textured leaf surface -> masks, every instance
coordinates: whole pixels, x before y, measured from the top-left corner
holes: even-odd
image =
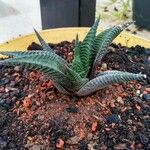
[[[102,62],[101,61],[104,55],[106,54],[108,47],[115,38],[122,32],[124,28],[128,27],[129,25],[133,23],[134,22],[129,22],[127,23],[126,23],[122,25],[116,26],[106,30],[103,32],[97,35],[97,36],[94,41],[95,47],[93,47],[93,48],[95,52],[97,51],[96,57],[94,61],[92,72],[93,73],[98,65],[100,65],[98,64]]]
[[[33,69],[39,71],[41,71],[50,77],[52,80],[62,82],[67,82],[67,80],[66,76],[62,71],[61,73],[61,69],[64,70],[60,65],[59,67],[60,63],[59,65],[56,61],[52,61],[54,60],[54,57],[50,57],[50,55],[31,55],[33,56],[28,56],[13,58],[7,59],[0,61],[0,63],[7,64],[22,65],[28,68]],[[59,77],[61,76],[62,78]]]
[[[103,31],[95,37],[92,49],[91,54],[91,59],[89,59],[93,62],[97,54],[100,49],[101,44],[102,45],[104,38],[106,38],[108,32],[109,33],[112,29],[113,28],[108,28],[110,29],[105,29],[107,30]]]
[[[104,72],[95,78],[86,83],[77,93],[79,96],[85,96],[90,94],[105,87],[115,83],[119,83],[126,82],[132,80],[141,80],[145,78],[145,75],[139,74],[135,74],[126,72],[118,71],[108,71]]]
[[[78,34],[76,37],[75,43],[74,54],[74,58],[71,65],[71,69],[72,69],[78,73],[82,76],[81,72],[85,71],[84,70],[83,65],[82,67],[82,63],[80,57],[80,43],[78,38]]]
[[[10,51],[6,52],[0,52],[0,54],[9,56],[10,57],[20,57],[31,56],[38,55],[36,56],[40,55],[38,56],[42,55],[46,56],[46,55],[50,57],[51,61],[55,61],[59,63],[59,64],[63,64],[68,66],[68,63],[62,58],[56,54],[54,53],[52,53],[48,51],[34,50],[30,51],[18,52],[8,52]]]
[[[81,76],[73,70],[72,69],[68,69],[67,73],[66,74],[68,78],[69,76],[70,81],[73,85],[73,91],[79,90],[87,81],[88,83],[88,79],[86,78],[81,78]]]
[[[34,29],[36,35],[38,39],[41,44],[44,51],[49,51],[53,52],[53,50],[51,48],[44,40],[36,30]]]
[[[6,59],[2,61],[0,61],[2,63],[18,65],[22,65],[28,68],[43,72],[44,73],[45,73],[47,77],[60,85],[64,86],[65,87],[69,89],[67,90],[73,91],[77,90],[88,80],[83,79],[74,71],[68,67],[68,64],[64,63],[64,60],[62,59],[59,60],[59,56],[57,59],[57,55],[53,53],[46,51],[36,52],[31,51],[27,52],[13,52],[9,53],[5,52],[5,54],[7,54],[10,56],[18,56],[15,58]]]
[[[81,71],[82,73],[82,77],[86,77],[87,73],[88,74],[91,63],[90,65],[90,56],[93,43],[94,39],[96,35],[97,28],[99,23],[99,18],[98,18],[87,34],[86,36],[80,45],[79,50],[78,48],[77,53],[75,53],[74,59],[76,60],[73,60],[73,66],[74,70],[75,70],[80,74]]]

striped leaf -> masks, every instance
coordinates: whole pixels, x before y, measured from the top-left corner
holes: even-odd
[[[0,63],[7,64],[19,65],[23,65],[25,67],[39,71],[43,72],[44,73],[48,76],[53,80],[55,81],[64,82],[64,83],[68,81],[66,76],[60,69],[63,67],[59,66],[59,65],[56,61],[52,61],[55,59],[52,57],[49,56],[51,55],[31,55],[33,56],[28,56],[12,58],[3,60],[0,61]],[[59,77],[62,76],[61,78]]]
[[[139,74],[135,74],[126,72],[118,71],[108,71],[106,72],[105,72],[101,74],[95,78],[86,83],[77,93],[77,95],[81,96],[85,96],[90,94],[101,89],[106,87],[110,85],[115,83],[119,83],[126,82],[132,80],[141,80],[147,77],[146,76],[146,75]]]
[[[82,65],[85,71],[84,77],[86,77],[88,73],[90,64],[90,56],[93,43],[94,39],[96,35],[97,28],[99,23],[99,17],[89,31],[81,44],[80,51],[80,56],[79,56],[82,63]]]
[[[21,57],[30,56],[30,57],[35,55],[39,56],[37,55],[42,56],[40,55],[49,56],[51,60],[51,61],[55,61],[62,66],[66,65],[67,67],[68,65],[68,64],[63,58],[58,55],[54,53],[52,53],[49,51],[31,50],[33,51],[26,51],[22,52],[24,51],[18,52],[8,52],[10,51],[6,52],[0,52],[0,54],[9,56],[10,57]]]
[[[103,57],[106,53],[109,46],[114,39],[127,27],[133,23],[134,22],[126,22],[128,23],[124,23],[123,25],[116,26],[106,30],[107,31],[101,32],[103,33],[98,34],[94,41],[95,47],[93,47],[94,51],[97,52],[95,59],[93,64],[92,73],[93,74],[97,66],[100,64]]]
[[[80,52],[80,43],[79,38],[77,33],[75,43],[74,54],[75,56],[79,56]]]
[[[22,65],[28,68],[43,72],[47,77],[62,86],[68,88],[68,90],[73,91],[78,90],[84,83],[85,85],[85,80],[80,77],[76,72],[71,69],[64,63],[60,62],[61,61],[56,61],[55,55],[53,53],[47,52],[46,51],[44,52],[39,54],[39,53],[29,55],[28,52],[21,52],[25,54],[22,54],[18,53],[18,56],[17,53],[15,54],[19,57],[7,59],[0,61],[0,63],[11,64],[18,65]],[[13,55],[16,53],[12,53]],[[29,53],[31,53],[30,51]]]
[[[53,50],[51,48],[44,40],[36,30],[35,28],[34,30],[36,35],[38,39],[41,44],[44,51],[49,51],[53,52]]]
[[[87,82],[88,82],[88,79],[86,78],[81,78],[81,76],[73,70],[72,69],[68,69],[66,73],[66,74],[70,81],[73,85],[72,84],[73,88],[71,91],[72,92],[74,92],[78,90]],[[71,90],[71,87],[70,88]]]
[[[78,73],[82,76],[81,73],[82,71],[83,73],[84,69],[82,65],[82,63],[80,57],[80,43],[78,38],[78,34],[76,37],[75,43],[74,54],[74,58],[71,65],[71,69],[72,69]]]
[[[104,37],[105,39],[107,35],[107,33],[109,33],[112,29],[113,28],[108,28],[110,29],[107,29],[102,32],[95,37],[93,45],[91,52],[91,60],[90,58],[92,64],[94,60],[96,56],[96,54],[97,54],[99,50],[101,45],[102,45]]]

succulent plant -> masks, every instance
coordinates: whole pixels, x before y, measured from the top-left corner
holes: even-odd
[[[122,32],[124,28],[128,27],[132,22],[125,23],[121,25],[115,26],[105,30],[97,35],[96,36],[97,29],[99,22],[99,18],[98,18],[85,37],[83,41],[79,41],[78,36],[76,38],[74,52],[74,59],[70,64],[65,60],[54,52],[42,38],[39,33],[35,29],[35,33],[40,42],[42,46],[43,50],[38,50],[19,52],[0,52],[1,54],[9,56],[9,58],[0,61],[0,63],[8,65],[22,65],[25,67],[39,71],[43,72],[47,77],[53,81],[54,85],[61,93],[68,94],[73,94],[79,96],[85,96],[90,94],[112,84],[126,82],[132,80],[141,80],[147,77],[146,75],[130,73],[121,71],[111,70],[106,71],[98,74],[96,74],[96,69],[101,63],[102,58],[107,52],[108,47],[113,40]]]

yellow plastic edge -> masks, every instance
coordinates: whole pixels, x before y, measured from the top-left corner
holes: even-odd
[[[82,40],[85,36],[89,29],[90,28],[59,28],[57,29],[52,29],[44,30],[40,32],[41,36],[43,37],[46,42],[55,43],[57,43],[63,41],[71,41],[75,38],[77,34],[79,35],[79,39]],[[33,42],[35,42],[39,43],[34,33],[33,34],[29,34],[9,41],[2,44],[0,44],[0,51],[25,51],[29,45]],[[142,46],[146,48],[150,48],[150,40],[147,40],[133,35],[126,32],[122,32],[113,42],[117,44],[119,44],[119,43],[123,46],[125,46],[130,47],[138,45]],[[102,31],[101,29],[98,29],[98,33]],[[0,55],[1,58],[3,56],[1,55]]]

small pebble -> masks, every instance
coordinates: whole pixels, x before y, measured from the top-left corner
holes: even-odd
[[[107,70],[107,64],[105,63],[103,63],[101,67],[101,70]]]
[[[87,138],[88,140],[92,140],[93,136],[93,134],[92,133],[88,133]]]
[[[95,147],[97,148],[94,144],[94,143],[89,143],[88,146],[87,150],[95,150]],[[95,147],[94,147],[95,146]],[[81,150],[82,150],[82,149]]]
[[[66,108],[66,111],[70,113],[78,113],[78,111],[79,111],[77,107],[73,106]]]
[[[120,144],[118,144],[114,146],[115,150],[123,150],[127,149],[127,145],[124,143]]]
[[[145,87],[145,91],[149,93],[150,93],[150,87],[146,88]]]
[[[136,93],[138,95],[140,95],[141,91],[140,93],[140,90],[137,90]]]
[[[64,146],[64,141],[60,138],[59,138],[56,143],[56,148],[63,148]]]
[[[127,122],[130,126],[132,123],[133,123],[131,119],[128,119]]]
[[[142,86],[140,85],[142,84],[136,84],[136,89],[139,90],[140,90]]]
[[[33,145],[31,148],[31,145],[29,149],[32,150],[43,150],[44,148],[44,146],[42,145]],[[28,147],[29,147],[29,146],[28,145]]]
[[[2,63],[1,65],[0,63],[0,69],[4,68],[3,67]]]
[[[81,139],[77,136],[76,136],[69,138],[66,142],[67,144],[72,145],[78,144]]]
[[[123,97],[119,97],[116,99],[118,103],[123,104],[124,104],[124,102],[122,98]]]
[[[119,123],[121,120],[122,119],[118,116],[120,115],[114,114],[111,115],[106,117],[106,119],[109,124],[114,123]]]
[[[4,106],[2,105],[6,103],[6,100],[4,99],[0,99],[0,106]]]
[[[14,87],[16,83],[15,81],[11,81],[9,85],[11,86],[9,87]]]
[[[15,66],[14,69],[14,71],[19,72],[21,67],[19,66]]]
[[[143,94],[142,99],[143,101],[150,102],[150,94]]]
[[[86,140],[82,140],[79,144],[78,150],[87,150],[88,148],[88,142]]]
[[[7,146],[7,142],[0,137],[0,149],[3,149]]]
[[[11,107],[10,106],[5,99],[0,99],[0,107],[5,110],[7,110]]]
[[[0,84],[1,86],[9,83],[10,81],[10,79],[2,79],[0,82]]]
[[[149,140],[148,137],[143,134],[139,134],[139,136],[141,143],[145,145],[148,144]]]
[[[74,56],[73,55],[73,52],[69,52],[68,55],[70,57]]]
[[[38,115],[37,119],[38,118],[40,120],[44,120],[44,115]]]
[[[129,140],[134,141],[135,139],[134,132],[133,131],[129,131],[127,137]]]
[[[92,125],[92,131],[95,132],[97,128],[97,122],[93,122]]]

